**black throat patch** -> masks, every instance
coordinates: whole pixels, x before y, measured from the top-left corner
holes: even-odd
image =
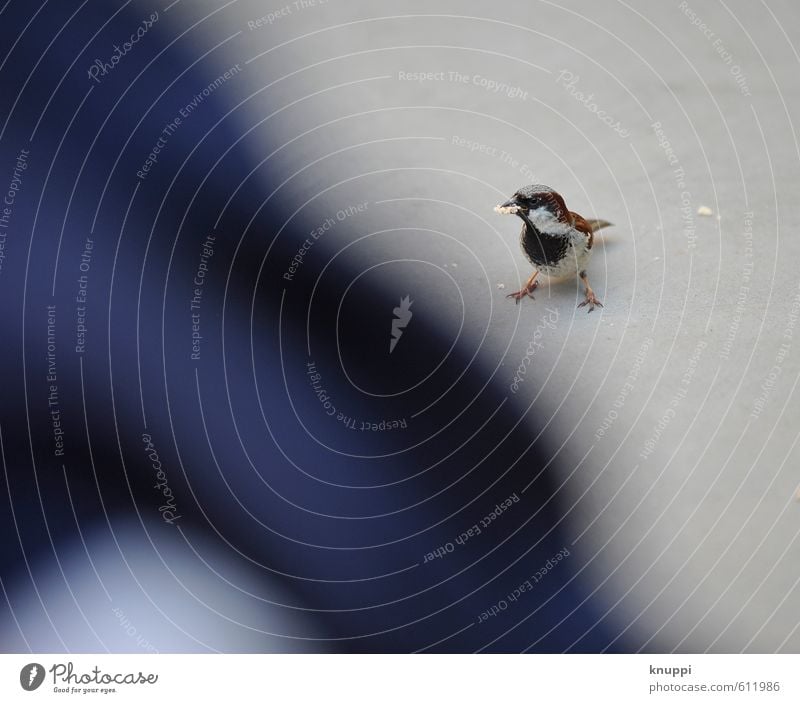
[[[544,234],[527,222],[523,222],[520,240],[523,251],[531,263],[537,267],[554,266],[566,256],[569,243],[568,238],[564,236],[555,236]]]

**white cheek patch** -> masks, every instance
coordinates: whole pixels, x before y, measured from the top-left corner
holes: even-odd
[[[509,206],[505,207],[498,205],[494,207],[494,211],[499,214],[517,214],[520,209],[518,206]]]
[[[538,208],[529,213],[529,218],[534,225],[543,232],[552,236],[571,236],[574,234],[579,234],[569,223],[561,222],[555,218],[555,216],[545,208]],[[580,239],[583,239],[583,235],[580,235]]]

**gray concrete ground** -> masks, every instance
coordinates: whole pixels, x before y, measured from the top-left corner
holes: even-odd
[[[313,130],[284,147],[280,165],[293,170],[322,159],[285,187],[282,196],[313,222],[350,203],[370,202],[353,236],[400,227],[376,247],[353,246],[345,261],[355,272],[379,259],[420,259],[441,267],[439,279],[386,280],[392,292],[403,287],[450,323],[467,310],[463,348],[479,348],[483,371],[509,387],[527,354],[526,375],[508,395],[528,420],[546,421],[564,472],[565,516],[608,614],[649,635],[661,648],[698,651],[800,651],[800,514],[798,466],[800,295],[797,192],[800,184],[800,147],[798,139],[800,11],[792,2],[493,2],[331,2],[298,10],[253,29],[246,23],[264,15],[263,3],[243,2],[228,17],[231,32],[244,30],[233,59],[256,57],[243,75],[254,90],[277,81],[250,101],[244,127],[257,115],[301,99],[271,120],[270,148]],[[518,306],[505,298],[531,271],[518,246],[518,220],[495,215],[491,207],[525,183],[544,182],[562,192],[572,210],[616,223],[604,231],[589,268],[590,281],[606,307],[589,315],[575,307],[581,296],[576,281],[555,282]],[[319,249],[330,256],[343,242],[322,240]]]

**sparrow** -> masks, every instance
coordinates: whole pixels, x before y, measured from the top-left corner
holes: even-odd
[[[527,295],[533,299],[532,293],[538,287],[537,276],[542,273],[549,277],[558,278],[570,275],[578,275],[585,288],[585,299],[578,307],[589,306],[588,312],[594,311],[595,306],[603,307],[590,286],[586,270],[592,251],[594,232],[612,224],[604,220],[588,219],[568,210],[562,196],[550,187],[538,184],[523,186],[506,202],[493,208],[500,214],[513,214],[519,216],[523,222],[520,238],[521,248],[535,269],[520,291],[506,295],[517,302]]]

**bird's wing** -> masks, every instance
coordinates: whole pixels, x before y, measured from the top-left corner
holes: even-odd
[[[611,223],[600,219],[586,219],[574,212],[569,212],[569,219],[572,226],[577,230],[585,235],[588,239],[588,247],[591,248],[593,241],[593,233],[604,227],[611,226]]]

